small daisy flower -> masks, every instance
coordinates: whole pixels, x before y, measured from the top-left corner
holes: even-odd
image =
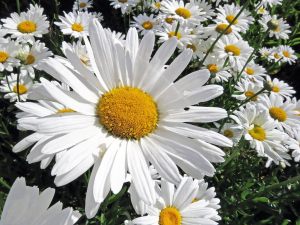
[[[223,32],[227,29],[227,30],[224,34],[225,36],[229,36],[229,37],[233,35],[233,37],[237,37],[237,38],[241,39],[241,37],[238,31],[232,26],[231,25],[228,29],[226,28],[230,25],[226,22],[218,22],[209,25],[205,27],[204,28],[204,37],[207,37],[216,38]]]
[[[237,99],[242,101],[247,99],[250,98],[252,102],[255,102],[260,98],[261,94],[257,95],[256,94],[263,89],[263,86],[259,83],[254,83],[249,81],[245,79],[241,79],[237,84],[235,87],[236,90],[235,93],[231,96]]]
[[[113,6],[113,8],[118,9],[120,8],[122,13],[123,14],[124,14],[128,13],[131,9],[132,7],[136,6],[137,2],[134,0],[110,0],[111,3],[109,4]]]
[[[260,6],[257,5],[256,8],[259,8],[257,10],[257,14],[260,15],[265,15],[269,14],[269,13],[264,6],[260,4]]]
[[[267,70],[266,72],[265,68],[257,64],[253,61],[249,63],[248,64],[242,74],[244,78],[250,81],[255,82],[264,82]]]
[[[274,47],[270,49],[270,54],[267,59],[268,59],[269,63],[270,62],[281,64],[282,61],[283,63],[283,59],[284,55],[283,57],[282,53],[278,47]]]
[[[192,50],[193,52],[193,57],[194,59],[201,58],[203,57],[203,53],[201,49],[201,40],[200,40],[196,38],[193,39],[181,49],[179,50],[182,51],[187,48]]]
[[[293,151],[292,153],[292,157],[293,157],[295,162],[299,162],[300,160],[300,130],[299,128],[294,130],[293,131],[293,138],[290,138],[288,141],[288,148],[292,150]]]
[[[153,12],[159,13],[158,12],[160,11],[161,7],[161,5],[162,1],[160,0],[156,0],[152,1],[152,2],[150,6]]]
[[[28,92],[31,88],[33,84],[32,79],[28,76],[20,76],[19,79],[19,84],[17,84],[17,79],[18,75],[13,73],[11,75],[7,76],[7,79],[4,78],[1,82],[2,85],[0,87],[0,92],[6,93],[4,96],[5,99],[9,99],[11,103],[12,102],[19,101],[18,96],[20,97],[20,101],[26,101],[26,100],[28,96]]]
[[[286,45],[280,45],[278,48],[278,52],[280,52],[281,53],[282,61],[285,62],[289,63],[290,65],[296,62],[297,58],[297,55],[296,57],[295,52],[290,46]]]
[[[22,75],[26,75],[29,74],[33,79],[35,74],[34,69],[41,61],[46,59],[51,56],[52,56],[52,54],[46,46],[45,48],[45,44],[40,42],[41,41],[36,41],[30,46],[26,44],[17,52],[15,57],[20,60],[21,65],[20,70]]]
[[[276,125],[273,121],[269,119],[268,111],[262,109],[256,105],[246,104],[246,107],[242,108],[238,111],[235,112],[235,114],[239,119],[244,129],[245,135],[244,133],[245,139],[249,141],[252,148],[256,149],[259,156],[271,158],[276,165],[290,158],[288,151],[283,145],[283,141],[287,138],[286,134],[276,129],[275,130]]]
[[[146,14],[140,14],[136,17],[133,17],[134,21],[132,22],[132,26],[137,28],[138,31],[141,32],[142,35],[146,35],[144,34],[151,30],[156,30],[158,26],[157,25],[157,21],[155,17],[154,19],[154,15],[147,16]]]
[[[61,30],[64,35],[70,35],[73,37],[77,38],[81,37],[82,39],[83,35],[88,35],[88,27],[91,20],[91,19],[95,17],[90,13],[86,12],[70,12],[68,13],[64,12],[64,16],[59,16],[59,18],[61,22],[55,22],[56,25],[60,27]]]
[[[217,7],[217,11],[218,11],[216,20],[222,23],[231,23],[234,19],[241,9],[240,6],[238,6],[232,3],[231,5],[226,4],[226,5]],[[254,20],[250,13],[246,10],[245,9],[233,23],[232,25],[233,29],[234,29],[242,33],[247,33],[245,32],[249,29],[249,25],[253,23],[255,21]]]
[[[283,97],[286,98],[292,97],[296,92],[292,87],[283,81],[276,78],[273,79],[273,80],[269,77],[271,76],[267,76],[267,81],[271,88],[271,92],[275,94]]]
[[[91,14],[94,18],[98,19],[99,22],[102,22],[104,18],[103,17],[102,13],[100,12],[91,12]]]
[[[237,145],[239,142],[243,134],[243,127],[240,125],[233,122],[228,122],[230,123],[225,123],[220,132],[222,134],[233,141],[234,145]],[[217,128],[219,128],[219,126],[221,125],[217,124]]]
[[[7,43],[0,43],[0,72],[4,71],[5,70],[12,72],[13,71],[13,67],[19,66],[19,60],[15,58],[17,52],[20,48],[20,44],[19,46],[16,42],[9,40],[9,42]]]
[[[259,19],[259,23],[263,26],[264,31],[270,30],[269,31],[269,37],[273,37],[273,36],[277,39],[288,39],[291,32],[290,30],[290,26],[286,23],[286,21],[281,18],[279,19],[278,20],[277,15],[269,16],[271,15],[264,15],[260,21]]]
[[[92,1],[90,0],[75,0],[73,6],[73,11],[86,11],[91,8],[92,8]]]
[[[259,49],[259,52],[262,58],[268,58],[269,57],[271,53],[271,49],[270,48],[262,47],[263,48]]]
[[[35,39],[35,37],[37,38],[41,38],[43,34],[44,34],[48,33],[49,23],[46,16],[42,14],[44,9],[40,7],[37,5],[30,5],[30,9],[26,12],[21,12],[21,14],[20,15],[16,13],[12,13],[10,18],[2,19],[3,25],[8,33],[11,34],[12,39],[13,38],[17,38],[17,41],[33,43]]]
[[[55,189],[48,188],[41,192],[38,187],[26,186],[25,178],[20,177],[16,179],[10,190],[5,203],[4,206],[1,217],[1,225],[17,225],[22,224],[41,225],[39,224],[48,225],[54,224],[59,225],[74,225],[81,216],[81,215],[78,211],[74,211],[71,207],[62,209],[62,203],[58,202],[54,204],[50,207],[50,205],[55,193]]]
[[[7,38],[3,38],[7,35],[7,33],[5,29],[4,30],[1,24],[0,25],[0,44],[4,43],[8,43],[8,39]]]
[[[163,0],[162,2],[161,11],[165,13],[166,14],[171,15],[182,24],[188,25],[195,24],[195,25],[200,24],[198,23],[202,21],[205,19],[201,16],[204,15],[204,14],[194,2],[194,1],[185,4],[184,1],[180,0],[179,1],[175,0]]]
[[[202,180],[194,180],[190,177],[183,177],[176,189],[174,185],[163,180],[161,186],[158,190],[159,199],[155,205],[147,207],[147,215],[142,217],[137,218],[132,221],[132,224],[137,225],[143,224],[160,225],[175,225],[188,224],[192,225],[201,224],[216,224],[216,221],[221,219],[216,210],[220,208],[219,203],[219,199],[215,198],[215,192],[213,188],[207,190],[207,184]]]
[[[253,50],[246,41],[233,37],[231,37],[223,36],[216,44],[214,53],[221,59],[226,60],[224,59],[228,58],[231,66],[236,70],[241,70],[244,65],[248,59],[250,55]]]
[[[206,59],[204,63],[205,67],[210,71],[211,75],[211,81],[212,83],[217,82],[217,83],[222,82],[222,81],[227,82],[228,80],[232,75],[227,71],[229,67],[225,67],[224,69],[224,60],[221,60],[212,54],[210,54]]]

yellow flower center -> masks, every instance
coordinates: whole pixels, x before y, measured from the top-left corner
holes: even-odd
[[[217,32],[221,33],[226,30],[225,34],[230,34],[232,32],[232,28],[230,26],[227,30],[225,29],[229,26],[227,24],[223,23],[222,24],[218,24],[215,29]]]
[[[34,63],[35,61],[35,57],[31,54],[29,54],[26,59],[25,61],[25,65],[30,65]]]
[[[103,95],[100,99],[98,104],[97,111],[99,118],[100,123],[111,133],[116,136],[121,138],[128,139],[139,139],[151,133],[156,129],[159,115],[156,103],[150,95],[137,88],[129,87],[120,87],[111,90]]]
[[[258,10],[259,15],[260,14],[264,14],[265,12],[265,10],[263,6],[261,6]]]
[[[174,207],[165,207],[167,208],[162,209],[159,216],[159,225],[181,225],[182,217],[179,211],[179,210]]]
[[[60,109],[56,112],[59,113],[67,113],[76,112],[70,108],[63,108],[61,109]]]
[[[175,12],[176,14],[184,18],[185,19],[186,19],[190,18],[192,14],[191,13],[188,9],[181,7],[175,10]]]
[[[36,31],[36,23],[33,23],[35,22],[28,20],[26,20],[18,24],[17,29],[22,33],[32,33]]]
[[[274,53],[274,58],[279,59],[281,58],[279,54],[278,53]]]
[[[153,23],[149,21],[145,21],[142,25],[143,28],[147,30],[151,30],[153,27]]]
[[[129,1],[127,0],[117,0],[121,3],[127,3]]]
[[[192,203],[197,202],[201,199],[195,198],[192,200]]]
[[[186,47],[190,49],[194,52],[197,50],[196,46],[193,44],[188,44]]]
[[[84,8],[88,5],[84,2],[80,2],[82,3],[79,3],[79,7],[82,8]]]
[[[18,93],[21,95],[26,93],[28,90],[26,86],[21,84],[19,84],[18,88],[16,84],[13,88],[13,92]]]
[[[277,85],[273,85],[272,90],[272,92],[276,92],[276,93],[280,92],[280,89]]]
[[[232,138],[234,135],[233,131],[228,129],[227,129],[223,132],[225,134],[223,135],[229,138]]]
[[[270,116],[275,119],[281,122],[283,122],[287,119],[287,115],[285,111],[281,108],[277,107],[273,107],[269,109]]]
[[[176,32],[172,31],[168,33],[168,37],[170,38],[175,36],[177,38],[177,39],[181,39],[182,36],[180,32],[178,31],[176,35],[175,34],[175,33]]]
[[[74,31],[81,32],[84,30],[83,26],[79,23],[75,23],[71,25],[73,26],[70,28]]]
[[[228,15],[227,17],[226,15],[226,19],[230,24],[231,22],[234,26],[235,25],[239,22],[238,21],[237,19],[232,23],[233,19],[234,21],[235,15]]]
[[[172,24],[174,20],[175,19],[171,17],[167,17],[166,19],[165,17],[165,21],[169,24]]]
[[[290,58],[291,56],[291,54],[287,51],[283,51],[282,53],[286,58]]]
[[[231,53],[235,56],[239,56],[241,52],[240,48],[239,48],[235,45],[231,44],[233,45],[229,45],[225,46],[225,50],[227,53]]]
[[[9,54],[7,52],[1,51],[0,52],[0,63],[2,63],[7,62],[5,61],[9,58]]]
[[[208,66],[207,64],[207,69],[212,73],[217,73],[219,70],[217,65],[215,64],[209,64]]]
[[[255,71],[253,71],[255,70],[249,67],[248,66],[245,70],[245,72],[249,75],[253,75]]]
[[[160,9],[161,5],[161,3],[159,2],[155,2],[154,4],[156,8]]]
[[[264,141],[266,139],[266,135],[265,131],[262,127],[255,125],[253,129],[249,130],[248,133],[255,139],[260,141]]]
[[[251,98],[251,101],[257,101],[258,96],[252,97],[256,94],[255,93],[251,91],[247,91],[246,90],[245,95],[247,98]]]

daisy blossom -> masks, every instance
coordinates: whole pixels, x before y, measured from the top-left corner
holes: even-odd
[[[263,82],[265,80],[266,72],[265,68],[257,64],[253,61],[249,63],[248,64],[245,69],[243,73],[242,74],[244,78],[250,81],[254,82],[258,81],[259,82]]]
[[[282,61],[285,62],[289,63],[290,65],[296,62],[297,58],[296,54],[295,56],[295,52],[290,46],[284,45],[280,45],[278,49],[279,52],[281,53]]]
[[[288,148],[292,150],[293,151],[292,153],[292,157],[293,157],[295,162],[299,162],[300,160],[300,130],[299,128],[294,130],[293,131],[293,138],[290,138],[288,141]]]
[[[256,83],[249,81],[245,79],[241,79],[237,84],[235,87],[236,90],[235,93],[231,96],[239,100],[245,100],[248,98],[252,98],[251,100],[252,102],[256,102],[260,97],[263,94],[256,95],[257,93],[263,89],[263,87],[261,83]]]
[[[289,29],[290,29],[290,27],[282,18],[278,19],[277,16],[277,15],[270,16],[272,15],[264,15],[260,21],[259,19],[259,23],[263,26],[264,31],[270,30],[269,31],[269,37],[271,37],[275,36],[276,39],[288,39],[291,32]]]
[[[285,98],[289,98],[290,97],[297,92],[289,85],[283,81],[278,79],[279,78],[275,78],[272,80],[270,76],[266,76],[268,84],[269,84],[271,88],[271,92],[277,95],[281,96]]]
[[[19,60],[15,58],[17,52],[20,48],[20,44],[19,46],[16,42],[9,40],[9,42],[7,43],[0,43],[0,72],[4,71],[5,70],[12,72],[13,71],[13,67],[19,66],[20,64]]]
[[[177,45],[177,40],[173,38],[163,44],[151,58],[155,40],[154,32],[148,32],[140,43],[136,29],[132,28],[128,32],[124,46],[105,32],[98,20],[94,20],[89,28],[90,36],[90,42],[86,36],[85,41],[95,75],[81,64],[78,56],[70,51],[66,50],[72,65],[76,70],[66,67],[58,61],[50,58],[38,67],[45,71],[58,80],[62,81],[71,87],[73,91],[64,91],[45,79],[41,79],[43,83],[43,89],[33,91],[38,100],[49,100],[59,103],[76,112],[72,114],[54,115],[42,118],[32,124],[38,133],[46,133],[56,136],[51,140],[45,142],[41,150],[44,154],[55,154],[65,150],[63,163],[59,164],[53,172],[56,176],[55,183],[60,186],[74,180],[94,165],[88,188],[86,202],[86,213],[89,218],[94,216],[111,188],[114,194],[120,191],[125,181],[127,170],[132,176],[132,182],[136,189],[140,198],[148,204],[155,203],[154,183],[150,175],[147,162],[151,162],[163,178],[174,183],[179,181],[180,175],[176,165],[180,166],[187,174],[197,177],[204,175],[214,175],[215,169],[210,162],[222,162],[224,153],[217,146],[231,146],[233,142],[221,135],[203,128],[191,125],[183,122],[212,122],[226,117],[227,113],[224,109],[212,107],[191,106],[197,103],[210,100],[222,94],[224,89],[220,86],[214,85],[203,86],[209,78],[208,70],[196,71],[173,83],[182,72],[188,64],[192,56],[191,50],[184,50],[165,70],[165,64],[173,54]]]
[[[158,26],[158,24],[156,18],[154,18],[154,15],[147,16],[146,14],[140,14],[136,17],[133,17],[134,21],[132,22],[132,26],[137,28],[137,30],[141,32],[142,36],[143,35],[149,31],[152,30],[156,30]]]
[[[73,6],[73,11],[86,11],[90,8],[92,8],[92,1],[90,0],[75,0]]]
[[[56,224],[57,225],[74,225],[81,216],[81,215],[78,211],[74,211],[71,207],[62,209],[62,203],[58,202],[50,207],[49,207],[54,196],[55,190],[51,188],[46,188],[43,192],[39,193],[39,188],[35,186],[34,187],[26,186],[25,178],[17,178],[11,188],[6,200],[1,217],[0,225],[20,225],[24,224],[39,225],[41,224],[46,225]]]
[[[110,0],[111,3],[109,4],[113,6],[113,8],[118,9],[120,8],[122,13],[123,14],[128,13],[131,9],[133,7],[138,3],[134,0]]]

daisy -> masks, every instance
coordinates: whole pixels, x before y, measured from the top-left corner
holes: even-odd
[[[267,61],[274,63],[278,63],[280,65],[282,61],[284,56],[283,55],[279,48],[278,47],[274,47],[270,49],[270,54],[267,59],[269,60]]]
[[[245,79],[241,79],[237,84],[235,87],[235,93],[231,96],[237,99],[242,101],[247,99],[250,98],[252,102],[256,102],[260,97],[263,94],[256,95],[257,93],[263,89],[263,87],[261,83],[256,83],[249,81]]]
[[[180,49],[180,51],[182,51],[187,48],[192,50],[193,52],[193,57],[194,59],[201,58],[203,57],[203,53],[201,49],[201,40],[194,38],[196,39],[192,39],[190,42]]]
[[[266,76],[267,80],[267,82],[270,86],[271,90],[271,92],[277,95],[281,96],[285,98],[288,98],[295,94],[296,92],[292,87],[283,81],[276,78],[275,78],[272,80],[270,76]]]
[[[95,216],[100,205],[111,188],[114,194],[120,191],[125,181],[127,170],[132,176],[132,182],[136,189],[140,198],[148,204],[155,203],[154,183],[148,169],[148,162],[151,162],[163,178],[174,183],[179,181],[180,175],[176,165],[180,166],[185,172],[197,178],[201,175],[213,175],[215,170],[210,162],[222,162],[224,153],[217,146],[231,146],[232,142],[223,136],[214,132],[209,132],[205,129],[191,125],[184,122],[212,122],[226,117],[227,113],[224,109],[211,107],[191,106],[197,103],[208,101],[222,94],[223,90],[221,86],[213,85],[201,86],[206,83],[209,78],[208,70],[196,71],[173,83],[182,72],[188,64],[192,56],[191,50],[184,50],[165,70],[165,64],[173,54],[178,43],[174,37],[163,44],[151,58],[155,40],[153,32],[149,31],[139,43],[137,29],[131,28],[128,33],[124,46],[108,35],[97,20],[93,20],[89,30],[90,34],[90,42],[86,36],[85,41],[95,75],[90,71],[81,65],[80,60],[74,53],[69,52],[72,65],[76,71],[66,67],[55,59],[50,58],[38,67],[47,72],[57,80],[63,81],[71,87],[73,91],[63,91],[45,79],[41,79],[45,90],[33,91],[39,99],[55,101],[75,111],[74,114],[55,115],[48,117],[39,118],[39,123],[32,123],[38,133],[48,133],[56,137],[46,142],[40,151],[45,154],[54,154],[65,150],[63,163],[58,164],[53,173],[57,175],[54,182],[59,186],[66,184],[82,174],[94,164],[93,172],[89,181],[86,202],[86,213],[89,218]]]
[[[19,83],[17,83],[18,78],[17,80],[18,75],[13,73],[5,78],[8,78],[1,81],[2,86],[0,86],[0,92],[6,93],[4,96],[5,99],[10,99],[10,102],[19,101],[18,97],[20,97],[20,101],[26,101],[28,94],[29,89],[31,88],[33,84],[32,79],[28,76],[19,76]]]
[[[260,3],[259,7],[258,5],[254,8],[257,8],[257,14],[260,15],[265,15],[269,14],[268,10],[266,10],[266,8],[262,5]]]
[[[268,58],[269,57],[271,53],[271,49],[270,48],[262,47],[263,48],[259,49],[259,54],[260,52],[261,57],[266,58]]]
[[[151,30],[156,30],[158,26],[158,24],[156,18],[155,19],[153,14],[152,14],[149,16],[148,16],[145,14],[139,14],[137,17],[133,16],[134,21],[132,22],[132,26],[137,28],[138,31],[141,32],[142,35],[146,35],[144,34]]]
[[[92,8],[92,1],[90,0],[75,0],[73,6],[73,11],[86,11],[90,8]]]
[[[281,54],[282,60],[284,62],[288,62],[290,65],[296,62],[297,58],[297,55],[296,57],[295,52],[290,46],[286,45],[280,45],[278,49],[278,50]]]
[[[291,32],[289,29],[290,29],[290,27],[282,18],[278,19],[277,16],[277,15],[270,16],[272,15],[264,15],[260,21],[259,19],[259,23],[263,26],[264,31],[270,30],[269,31],[269,37],[273,37],[273,36],[277,39],[288,39]]]
[[[8,39],[4,38],[5,37],[7,33],[5,29],[4,30],[1,24],[0,25],[0,44],[7,43],[8,43]]]
[[[11,13],[10,18],[2,19],[3,25],[5,28],[7,33],[10,34],[12,38],[17,38],[17,41],[33,43],[35,38],[41,38],[44,34],[48,33],[49,23],[46,16],[42,14],[44,9],[36,5],[31,4],[30,9],[26,12],[21,12],[20,15],[16,13]]]
[[[234,19],[241,9],[240,6],[238,6],[232,3],[231,5],[226,4],[226,5],[217,7],[217,11],[218,11],[216,20],[222,23],[231,23]],[[249,25],[253,23],[255,21],[254,20],[250,13],[246,10],[245,9],[233,23],[232,25],[232,29],[239,31],[237,32],[245,33],[249,29]]]
[[[238,111],[235,112],[235,114],[239,119],[244,129],[245,134],[244,135],[246,140],[250,142],[250,147],[256,149],[258,156],[267,157],[271,159],[277,165],[282,162],[290,158],[288,151],[283,145],[283,141],[287,138],[286,134],[276,129],[276,125],[269,117],[269,113],[256,105],[246,104],[246,107],[242,108]]]
[[[201,21],[206,20],[201,16],[204,15],[204,14],[194,2],[194,1],[185,4],[184,1],[180,0],[179,1],[175,0],[163,0],[162,3],[161,7],[161,11],[165,13],[166,14],[171,15],[182,24],[189,25],[193,24],[196,25],[200,23]]]
[[[108,0],[112,3],[109,4],[113,6],[113,8],[118,9],[120,8],[122,13],[123,14],[124,14],[128,13],[131,9],[132,7],[136,6],[137,2],[134,0]]]
[[[10,72],[12,72],[14,67],[16,67],[20,65],[19,60],[15,58],[16,54],[20,47],[16,42],[9,40],[9,42],[7,43],[0,43],[0,72],[6,70]]]
[[[233,37],[231,37],[223,36],[217,43],[215,47],[215,53],[219,58],[224,60],[228,57],[231,66],[236,70],[241,70],[244,65],[250,56],[250,55],[253,50],[246,41]]]
[[[250,81],[257,82],[263,82],[265,80],[266,72],[265,68],[257,64],[253,61],[249,63],[248,64],[242,74],[242,76],[246,79]]]
[[[88,35],[88,27],[91,20],[91,19],[95,17],[90,13],[86,12],[70,12],[68,13],[64,12],[64,16],[59,16],[59,18],[61,22],[55,22],[56,25],[60,27],[61,30],[64,35],[71,35],[71,36],[76,38],[83,37],[83,35]]]
[[[60,225],[70,225],[75,224],[82,215],[77,211],[75,211],[70,207],[62,209],[62,203],[58,202],[53,205],[49,207],[53,198],[55,193],[55,189],[49,188],[40,193],[38,187],[26,186],[26,182],[24,178],[17,178],[11,188],[7,197],[3,210],[1,217],[0,224],[3,225],[19,225],[23,224],[40,225],[40,224],[47,225],[55,224]]]
[[[238,30],[231,26],[227,29],[227,27],[230,25],[226,22],[216,22],[218,23],[211,24],[205,27],[204,30],[204,37],[207,37],[216,38],[222,33],[226,30],[227,31],[223,34],[230,37],[231,36],[241,39],[241,37],[239,34]]]
[[[152,11],[158,13],[160,11],[161,7],[161,1],[159,0],[156,0],[152,1],[152,2],[150,6]]]
[[[225,123],[220,132],[222,134],[228,138],[231,139],[235,146],[236,145],[239,143],[239,142],[243,134],[243,127],[240,125],[233,122],[229,122],[231,123]],[[217,125],[217,129],[219,126],[221,125]]]
[[[189,177],[183,177],[176,189],[174,185],[163,180],[161,186],[158,190],[158,194],[160,197],[156,204],[147,208],[147,213],[148,215],[134,219],[131,224],[138,225],[142,224],[153,225],[175,225],[188,224],[192,225],[201,224],[217,224],[216,221],[220,220],[217,210],[220,208],[219,203],[219,199],[214,198],[215,194],[214,189],[207,189],[207,184],[202,179],[201,181],[195,180]]]
[[[293,157],[295,162],[299,162],[300,160],[300,129],[297,129],[293,130],[293,137],[295,138],[290,138],[288,141],[288,148],[294,151],[292,153],[292,157]]]
[[[52,54],[46,46],[45,48],[45,44],[40,42],[41,41],[36,41],[30,46],[26,44],[17,52],[15,57],[20,60],[21,65],[20,70],[21,74],[25,75],[29,74],[33,79],[35,74],[34,69],[41,61],[46,59],[51,56],[52,56]]]

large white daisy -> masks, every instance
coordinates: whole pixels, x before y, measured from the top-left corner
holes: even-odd
[[[50,225],[54,224],[59,225],[72,225],[77,222],[81,215],[78,211],[74,211],[71,207],[62,209],[62,203],[58,202],[50,207],[49,207],[56,191],[52,188],[48,188],[39,194],[39,188],[35,186],[34,187],[26,186],[25,178],[17,178],[11,188],[6,200],[1,217],[0,221],[0,225],[20,225],[24,224],[37,225]]]
[[[188,174],[197,178],[203,174],[212,176],[215,170],[211,163],[223,161],[223,151],[212,144],[223,146],[231,146],[232,142],[224,136],[200,127],[191,125],[184,122],[203,123],[215,121],[226,117],[227,113],[224,109],[212,107],[191,106],[196,104],[210,100],[222,94],[223,88],[217,85],[211,85],[203,86],[209,78],[208,70],[196,71],[173,83],[182,72],[188,64],[192,56],[192,50],[184,50],[165,70],[165,64],[173,54],[177,45],[177,40],[173,38],[163,44],[151,58],[155,41],[154,33],[149,31],[139,43],[137,31],[133,28],[129,30],[124,46],[105,31],[99,23],[94,19],[89,29],[90,35],[90,41],[85,37],[86,45],[95,75],[82,65],[78,56],[69,50],[65,51],[76,71],[66,67],[55,59],[49,59],[39,67],[55,78],[69,85],[73,91],[65,91],[44,79],[42,88],[34,91],[35,99],[39,100],[44,99],[59,103],[76,112],[70,114],[54,115],[38,119],[38,125],[35,121],[31,126],[36,126],[36,132],[57,135],[54,139],[44,143],[41,152],[47,155],[57,153],[68,149],[64,156],[64,164],[55,171],[56,177],[55,182],[59,185],[66,184],[79,176],[95,164],[91,176],[87,193],[86,206],[87,217],[93,217],[110,189],[116,194],[120,191],[124,182],[127,170],[132,176],[132,181],[141,199],[148,203],[154,203],[155,199],[154,183],[150,175],[147,162],[151,162],[163,178],[174,183],[179,181],[180,175],[176,165],[180,167]]]

